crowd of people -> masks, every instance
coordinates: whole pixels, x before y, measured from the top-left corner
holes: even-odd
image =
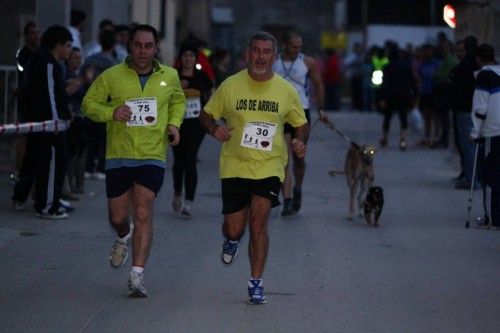
[[[230,53],[222,48],[207,53],[206,44],[191,35],[181,44],[174,67],[165,66],[157,59],[159,39],[157,30],[150,25],[115,26],[111,20],[102,20],[96,40],[83,45],[79,36],[86,18],[84,12],[74,11],[69,28],[58,25],[51,26],[41,36],[36,22],[27,23],[25,30],[25,45],[18,55],[20,82],[18,93],[22,121],[71,120],[70,129],[46,133],[30,133],[21,142],[18,154],[22,157],[12,199],[14,209],[20,210],[32,192],[36,216],[46,219],[66,219],[72,207],[63,197],[73,199],[85,191],[85,180],[105,180],[110,225],[117,235],[108,258],[113,269],[123,267],[127,261],[129,242],[132,246],[132,266],[128,286],[131,297],[147,297],[144,273],[153,235],[152,221],[154,201],[164,182],[167,146],[172,146],[173,211],[186,218],[192,218],[197,184],[197,155],[206,133],[221,143],[220,172],[224,221],[221,260],[226,266],[234,262],[247,224],[249,229],[250,278],[248,282],[249,303],[256,304],[266,303],[262,280],[268,249],[267,227],[271,208],[279,206],[280,192],[283,199],[282,217],[292,216],[301,209],[302,187],[306,169],[305,159],[311,109],[317,109],[319,120],[332,124],[325,110],[340,110],[340,83],[345,74],[349,80],[353,109],[367,111],[375,109],[383,114],[381,146],[387,146],[392,115],[397,112],[400,122],[399,149],[407,150],[408,113],[417,107],[423,118],[424,130],[419,146],[447,148],[452,123],[456,147],[460,153],[463,170],[456,180],[456,188],[483,187],[485,206],[483,225],[500,227],[500,177],[498,169],[500,154],[500,117],[497,106],[500,71],[492,47],[471,36],[454,44],[441,34],[437,46],[425,44],[413,51],[409,46],[404,51],[393,41],[364,53],[361,44],[355,44],[350,55],[341,60],[335,50],[328,50],[326,59],[316,59],[302,53],[302,36],[296,31],[285,32],[281,52],[277,40],[270,33],[259,31],[250,37],[241,65],[232,70]],[[474,169],[478,149],[480,154],[477,180]]]

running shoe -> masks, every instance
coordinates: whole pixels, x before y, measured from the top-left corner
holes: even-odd
[[[70,216],[64,211],[59,211],[55,213],[48,213],[38,212],[37,211],[36,216],[42,219],[55,220],[66,219]]]
[[[302,196],[301,189],[299,188],[294,187],[293,190],[292,209],[295,211],[293,212],[297,212],[300,210],[301,206]]]
[[[140,273],[133,271],[131,271],[130,276],[128,282],[129,296],[131,297],[138,298],[142,298],[147,297],[147,291],[144,284],[144,277],[142,272]]]
[[[232,263],[237,255],[239,242],[234,243],[227,239],[226,239],[222,245],[222,248],[221,259],[224,264],[228,265]]]
[[[406,151],[407,147],[407,143],[405,139],[400,139],[399,143],[399,147],[401,151]]]
[[[190,207],[185,207],[187,206],[183,207],[181,213],[180,213],[183,218],[190,219],[192,218],[192,214],[191,209]]]
[[[292,199],[286,199],[284,200],[283,209],[280,216],[284,217],[288,217],[294,214],[295,213],[293,209],[292,208]]]
[[[114,243],[111,251],[109,257],[110,264],[113,268],[117,269],[122,267],[126,262],[128,257],[128,239],[124,241],[123,239],[119,239],[117,238]]]
[[[12,209],[15,211],[22,211],[24,210],[24,206],[21,202],[16,200],[12,200]]]
[[[106,177],[105,173],[101,172],[96,172],[92,174],[92,178],[96,180],[105,180],[106,178]]]
[[[249,298],[248,303],[256,305],[260,304],[264,304],[267,302],[264,293],[262,280],[258,280],[250,279],[248,283],[248,292]]]
[[[172,202],[172,206],[173,210],[177,213],[181,212],[182,206],[183,204],[182,199],[182,195],[180,194],[181,195],[174,194],[174,197]]]
[[[483,216],[485,217],[477,217],[476,219],[476,223],[477,227],[482,228],[490,228],[490,221],[488,216]]]

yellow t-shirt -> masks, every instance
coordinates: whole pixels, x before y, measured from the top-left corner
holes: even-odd
[[[225,118],[227,128],[231,129],[231,138],[223,144],[220,160],[220,178],[228,178],[237,177],[251,179],[261,179],[274,176],[284,179],[284,168],[287,162],[287,149],[283,132],[284,123],[288,123],[295,128],[307,122],[297,91],[291,84],[278,75],[274,75],[272,79],[263,82],[253,80],[245,69],[227,79],[220,85],[203,109],[215,119]]]

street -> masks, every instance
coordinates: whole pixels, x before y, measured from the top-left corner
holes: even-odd
[[[238,259],[228,268],[220,262],[222,208],[218,175],[218,154],[221,146],[207,135],[200,150],[198,167],[199,183],[193,209],[194,219],[183,219],[172,211],[171,151],[168,158],[164,185],[156,200],[154,218],[154,240],[145,274],[149,297],[145,299],[127,298],[127,283],[131,262],[118,271],[109,266],[108,257],[114,238],[108,223],[104,181],[87,180],[85,194],[73,204],[76,209],[67,220],[49,221],[35,218],[30,206],[23,212],[12,211],[10,200],[12,186],[6,172],[0,173],[0,274],[0,332],[345,332],[499,332],[500,322],[497,312],[500,306],[500,230],[466,229],[468,191],[454,189],[451,179],[459,173],[458,155],[450,150],[421,149],[414,145],[421,138],[414,132],[410,137],[408,151],[400,152],[398,146],[398,118],[394,117],[388,147],[378,150],[375,160],[375,184],[384,187],[385,203],[378,228],[369,227],[361,217],[348,222],[348,189],[344,175],[329,176],[328,170],[342,170],[348,144],[337,134],[321,124],[314,126],[309,139],[302,209],[295,217],[285,219],[280,216],[281,207],[274,208],[269,225],[270,247],[264,278],[264,287],[269,304],[257,306],[247,304],[247,282],[250,272],[246,247],[248,235],[244,236]],[[328,114],[336,126],[355,142],[378,145],[382,118],[378,113],[341,112]],[[474,191],[472,217],[481,215],[481,191]]]

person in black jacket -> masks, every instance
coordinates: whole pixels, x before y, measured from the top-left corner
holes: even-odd
[[[70,120],[71,114],[68,108],[68,102],[62,68],[58,61],[67,60],[72,50],[71,44],[72,38],[68,29],[62,26],[53,25],[42,34],[41,46],[27,66],[24,78],[24,103],[26,107],[26,120],[30,122],[39,122],[51,120]],[[38,217],[48,219],[60,219],[68,217],[67,213],[60,207],[60,200],[63,183],[66,171],[67,156],[66,135],[65,131],[57,131],[53,132],[29,133],[26,149],[26,153],[23,160],[23,165],[30,166],[36,165],[34,174],[35,182],[35,210]],[[27,193],[21,188],[22,184],[18,183],[14,189],[13,200],[24,201],[17,197],[17,193]]]
[[[416,90],[416,83],[410,69],[409,65],[400,59],[400,51],[397,45],[390,46],[388,55],[389,63],[383,69],[383,80],[379,91],[380,95],[379,106],[384,115],[383,126],[383,134],[379,144],[383,147],[387,146],[388,135],[391,119],[394,112],[398,112],[400,123],[400,137],[399,146],[402,151],[406,150],[407,145],[406,136],[408,125],[407,115],[414,101]]]
[[[180,66],[177,68],[179,77],[186,99],[186,111],[183,122],[179,130],[181,135],[180,141],[178,145],[172,147],[173,151],[174,160],[172,168],[174,191],[174,197],[172,203],[174,211],[180,213],[184,218],[192,218],[192,207],[196,190],[198,178],[196,163],[198,152],[204,138],[205,133],[199,121],[199,115],[201,110],[208,100],[210,96],[214,85],[206,73],[196,68],[198,50],[195,45],[186,43],[181,46],[179,54]],[[184,188],[184,200],[182,198]]]
[[[473,97],[475,86],[475,82],[474,71],[478,69],[475,58],[475,53],[477,48],[478,42],[476,38],[472,36],[468,36],[464,41],[464,46],[466,54],[459,64],[452,69],[449,75],[451,84],[451,108],[454,113],[457,129],[458,139],[462,155],[464,178],[458,179],[455,185],[456,189],[470,189],[471,182],[476,189],[480,187],[477,178],[472,179],[475,148],[474,144],[470,139],[470,135],[473,127],[471,115]]]
[[[40,29],[34,21],[28,21],[24,27],[24,39],[26,44],[16,52],[16,64],[18,76],[18,85],[16,90],[17,108],[17,113],[16,122],[21,123],[26,122],[26,114],[24,102],[24,72],[31,60],[34,56],[36,51],[40,44],[41,34]],[[21,135],[16,147],[16,157],[15,172],[11,174],[11,178],[17,182],[24,182],[22,187],[26,189],[26,193],[19,193],[20,200],[13,199],[12,203],[14,210],[24,210],[23,204],[28,196],[34,182],[32,169],[22,165],[25,152],[27,139],[27,135]]]

